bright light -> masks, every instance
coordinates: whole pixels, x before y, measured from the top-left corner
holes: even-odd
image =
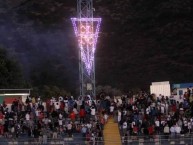
[[[8,96],[29,96],[31,94],[27,93],[12,93],[14,94],[10,93],[5,93],[7,94],[3,94],[1,95]]]
[[[87,71],[89,76],[92,70],[94,60],[94,56],[97,42],[99,31],[101,20],[101,18],[71,18],[73,25],[76,37],[78,38],[78,41],[81,52],[81,58],[85,65]]]

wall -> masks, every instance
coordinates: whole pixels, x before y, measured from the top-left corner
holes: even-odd
[[[166,96],[171,96],[171,92],[170,85],[169,81],[164,81],[166,82],[152,82],[152,85],[150,87],[150,92],[151,94],[155,94],[157,98],[160,94]]]

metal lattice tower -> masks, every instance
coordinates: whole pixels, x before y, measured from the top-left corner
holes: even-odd
[[[80,95],[83,96],[87,95],[91,95],[91,97],[95,97],[96,96],[95,87],[95,52],[97,41],[101,19],[102,18],[93,18],[93,1],[91,0],[77,0],[77,18],[71,18],[73,25],[76,37],[78,38],[79,50],[79,71],[80,91]]]
[[[77,0],[77,14],[78,18],[81,18],[79,19],[84,18],[93,18],[93,1],[91,0]]]

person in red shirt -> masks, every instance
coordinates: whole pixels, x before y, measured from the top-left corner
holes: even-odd
[[[65,103],[61,101],[60,104],[60,110],[64,111],[65,104],[63,104]]]
[[[138,128],[135,124],[133,127],[133,135],[137,135],[138,133]]]
[[[175,112],[177,111],[176,106],[176,105],[175,103],[172,107],[172,111]]]
[[[153,135],[154,131],[154,129],[153,125],[150,125],[148,128],[149,135]]]
[[[1,123],[0,125],[0,135],[3,135],[4,133],[4,127]]]
[[[69,114],[71,115],[69,116],[72,122],[74,123],[75,121],[76,116],[74,112],[73,111]]]
[[[0,110],[0,124],[3,122],[4,118],[4,116],[2,112]]]
[[[84,108],[81,108],[79,112],[80,122],[81,123],[85,123],[85,120],[86,112]]]

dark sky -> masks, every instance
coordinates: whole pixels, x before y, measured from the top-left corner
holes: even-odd
[[[191,0],[181,1],[183,0],[104,0],[94,0],[95,11],[94,16],[102,18],[101,32],[98,42],[96,53],[96,77],[97,85],[109,85],[126,90],[129,88],[138,87],[147,88],[152,81],[170,81],[174,83],[187,82],[193,82],[193,34],[192,36],[193,28],[193,5]],[[35,84],[42,83],[47,83],[47,78],[52,78],[49,83],[71,88],[77,84],[78,74],[78,57],[77,45],[70,19],[71,17],[76,16],[76,0],[19,0],[0,0],[0,45],[7,49],[14,58],[18,59],[23,68],[26,77]]]

